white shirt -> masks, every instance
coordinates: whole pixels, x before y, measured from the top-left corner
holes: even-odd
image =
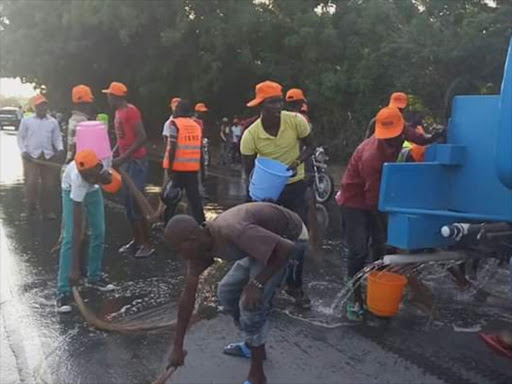
[[[87,194],[95,190],[100,187],[95,184],[91,184],[84,180],[77,169],[75,161],[71,161],[67,166],[62,177],[61,186],[62,190],[70,191],[70,196],[72,200],[78,202],[82,202]]]
[[[239,125],[235,125],[231,127],[232,137],[232,139],[234,143],[238,143],[240,137],[242,132],[242,127]]]
[[[48,159],[54,156],[56,151],[63,151],[63,146],[62,137],[57,120],[50,116],[40,118],[35,115],[24,117],[21,121],[17,137],[18,146],[21,153],[27,153],[33,158],[38,158],[42,153]]]
[[[171,115],[168,120],[164,123],[163,127],[162,134],[164,137],[169,137],[170,135],[170,123],[173,118],[173,116]]]

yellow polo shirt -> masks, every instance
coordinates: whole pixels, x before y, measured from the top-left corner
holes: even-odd
[[[300,139],[307,137],[310,133],[310,127],[305,118],[298,113],[283,111],[281,114],[281,122],[279,131],[277,137],[271,136],[264,130],[261,122],[261,118],[254,122],[243,134],[240,147],[242,155],[255,155],[270,158],[279,161],[284,164],[289,165],[300,156],[301,150]],[[297,169],[297,175],[289,180],[288,185],[305,178],[304,164],[301,164]]]

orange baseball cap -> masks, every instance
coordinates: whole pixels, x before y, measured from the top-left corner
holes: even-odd
[[[302,90],[297,88],[291,88],[286,94],[286,101],[297,101],[299,100],[306,101],[306,98]]]
[[[109,87],[110,88],[102,90],[103,93],[110,94],[122,97],[127,96],[127,88],[123,83],[119,82],[112,82]]]
[[[94,151],[89,149],[86,149],[79,152],[75,155],[75,163],[79,171],[83,171],[91,169],[98,165],[100,161]]]
[[[408,95],[402,92],[396,92],[391,95],[389,103],[389,106],[399,108],[404,108],[407,106],[408,102]]]
[[[172,98],[170,103],[169,104],[170,107],[174,109],[181,100],[181,98],[177,97],[173,97],[175,98]]]
[[[47,99],[42,95],[39,94],[35,96],[33,100],[33,105],[36,106],[42,103],[47,103]]]
[[[195,106],[195,111],[198,112],[207,112],[208,110],[208,109],[204,103],[197,103]]]
[[[91,103],[95,100],[94,99],[91,89],[88,86],[84,85],[78,85],[72,88],[72,99],[73,103]]]
[[[256,85],[255,90],[256,97],[251,101],[247,103],[247,107],[253,107],[259,105],[263,101],[268,98],[275,97],[283,97],[282,86],[276,82],[270,81],[265,81]]]
[[[388,107],[390,106],[384,108],[379,111],[376,117],[376,121],[375,136],[378,139],[388,139],[393,138],[399,136],[403,132],[405,124],[403,117],[399,110],[395,107]]]

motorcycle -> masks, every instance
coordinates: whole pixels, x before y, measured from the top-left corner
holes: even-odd
[[[205,166],[209,166],[210,164],[209,144],[209,139],[206,137],[204,137],[203,140],[202,148],[203,152],[204,164]]]
[[[326,162],[330,159],[329,158],[326,153],[324,148],[320,146],[316,148],[314,153],[311,157],[312,170],[311,171],[312,175],[314,178],[314,189],[315,195],[317,202],[321,203],[325,203],[332,197],[334,190],[334,183],[332,177],[326,172],[327,168]]]

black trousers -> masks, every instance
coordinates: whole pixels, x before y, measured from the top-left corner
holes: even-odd
[[[372,211],[341,206],[342,244],[347,255],[348,265],[348,277],[351,278],[357,274],[365,265],[368,258],[373,262],[384,256],[385,252],[385,246],[387,239],[387,219],[386,215],[377,211]]]
[[[298,214],[307,227],[307,205],[306,196],[307,184],[304,179],[294,183],[286,185],[277,202],[280,205]],[[303,244],[296,243],[297,251],[292,260],[288,269],[286,278],[287,286],[292,289],[301,289],[303,284],[303,274],[305,254],[307,246]]]
[[[191,211],[192,215],[198,223],[202,223],[205,221],[205,217],[203,209],[202,200],[199,190],[198,172],[173,172],[171,176],[174,188],[184,189],[186,193],[188,202],[189,210]],[[178,203],[170,205],[167,205],[164,214],[166,224],[174,214]]]

